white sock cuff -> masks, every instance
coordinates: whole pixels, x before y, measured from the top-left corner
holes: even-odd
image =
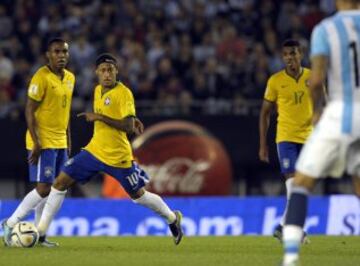
[[[149,194],[148,190],[147,192],[146,190],[143,195],[136,199],[132,199],[133,202],[138,204],[142,204],[145,200],[146,202],[146,199]]]
[[[305,187],[301,186],[293,185],[292,184],[291,193],[295,193],[307,195],[309,194],[309,190]]]
[[[294,180],[294,177],[289,177],[291,178],[286,179],[285,183],[287,191],[288,190],[290,190]]]
[[[67,192],[67,190],[62,191],[58,190],[52,186],[51,188],[51,192],[52,192],[59,195],[65,195]]]

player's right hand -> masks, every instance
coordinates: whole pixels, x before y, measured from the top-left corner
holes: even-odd
[[[259,152],[259,159],[263,162],[269,163],[269,161],[268,148],[266,147],[260,147]]]
[[[34,144],[34,146],[29,157],[28,158],[28,162],[31,164],[37,164],[41,151],[41,145],[39,144]]]
[[[137,136],[138,135],[142,134],[144,130],[144,126],[142,122],[137,118],[135,118],[134,123],[134,132]]]
[[[88,112],[84,112],[77,114],[77,117],[81,117],[84,116],[87,122],[93,122],[97,120],[100,120],[100,115],[96,113]]]

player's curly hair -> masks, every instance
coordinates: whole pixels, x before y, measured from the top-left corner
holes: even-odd
[[[300,48],[301,46],[300,42],[298,40],[292,39],[288,39],[286,40],[282,43],[282,47],[296,47]]]
[[[48,50],[49,50],[52,45],[52,44],[57,43],[66,43],[66,42],[63,38],[59,37],[56,37],[52,38],[48,41],[47,46],[46,46]]]

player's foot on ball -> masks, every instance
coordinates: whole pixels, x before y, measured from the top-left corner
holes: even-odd
[[[174,211],[174,212],[176,216],[176,221],[171,224],[169,224],[169,226],[171,233],[172,233],[175,245],[178,245],[182,239],[183,233],[181,226],[182,215],[180,211]]]
[[[2,226],[3,234],[3,241],[5,246],[11,246],[11,233],[12,229],[11,227],[7,225],[7,220],[4,220],[1,225]]]
[[[38,243],[40,244],[38,245],[42,245],[40,246],[51,248],[60,246],[58,245],[60,244],[56,242],[52,242],[47,239],[46,236],[40,236],[39,239]]]
[[[275,229],[273,233],[273,237],[274,237],[280,241],[281,242],[282,242],[282,238],[283,234],[282,235],[283,227],[280,223]]]

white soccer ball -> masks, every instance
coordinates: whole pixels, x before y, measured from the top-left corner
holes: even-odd
[[[25,222],[20,222],[16,224],[12,230],[11,235],[11,245],[14,247],[20,247],[29,248],[35,246],[39,239],[39,233],[35,225],[29,222],[23,221]]]

